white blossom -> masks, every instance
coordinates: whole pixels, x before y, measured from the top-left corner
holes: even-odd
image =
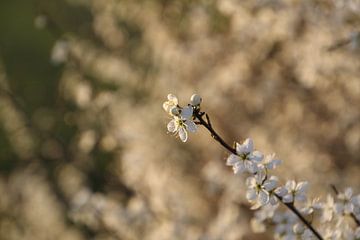
[[[292,239],[296,240],[298,238],[297,237],[293,230],[294,225],[298,222],[298,221],[297,217],[291,212],[287,211],[283,213],[281,212],[276,213],[273,218],[273,221],[275,225],[275,238],[286,239]]]
[[[299,182],[297,185],[296,182],[293,180],[289,180],[291,181],[287,181],[285,187],[287,188],[288,192],[289,193],[282,197],[283,202],[288,203],[294,202],[295,200],[298,201],[305,201],[306,199],[306,191],[308,186],[308,182],[304,181],[305,182]]]
[[[188,106],[183,108],[178,116],[174,116],[172,120],[168,123],[167,128],[169,132],[176,134],[178,134],[181,140],[181,141],[186,142],[188,138],[188,134],[187,131],[194,132],[196,132],[197,128],[196,124],[192,121],[193,110],[192,107]]]
[[[177,107],[178,105],[178,99],[175,95],[171,94],[168,94],[167,97],[168,101],[167,101],[163,103],[163,108],[166,112],[170,114],[170,110],[174,107]]]
[[[266,156],[263,163],[261,164],[267,169],[274,169],[281,164],[282,161],[278,159],[275,158],[275,153],[273,153],[271,154]]]
[[[346,188],[344,193],[340,193],[336,196],[339,201],[335,203],[335,209],[336,213],[341,214],[348,214],[352,213],[354,209],[354,205],[352,200],[352,196],[353,192],[352,188]]]
[[[323,204],[321,218],[320,216],[320,220],[322,223],[331,221],[333,217],[334,211],[334,207],[335,205],[334,198],[329,194],[328,193],[326,202]]]
[[[240,173],[247,171],[251,173],[256,173],[259,169],[257,164],[261,162],[263,158],[263,154],[262,153],[258,151],[254,151],[253,142],[252,140],[248,138],[243,143],[243,144],[236,143],[236,153],[238,154],[231,154],[227,159],[226,165],[234,167],[233,168],[233,170],[235,174]]]
[[[307,202],[305,206],[300,210],[303,214],[308,215],[312,214],[313,213],[317,210],[321,210],[323,208],[323,204],[319,202],[319,200],[320,199],[316,198],[312,200]]]
[[[246,197],[250,202],[254,203],[252,209],[256,209],[269,203],[270,201],[274,206],[277,202],[276,197],[272,194],[274,189],[276,188],[278,183],[278,179],[274,176],[269,177],[271,178],[266,179],[266,175],[262,172],[258,172],[258,173],[251,177],[247,178],[246,183],[248,187],[247,194],[246,192]]]

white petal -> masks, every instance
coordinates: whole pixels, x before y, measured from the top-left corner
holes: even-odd
[[[195,131],[196,133],[197,128],[196,124],[192,121],[191,120],[187,120],[185,123],[186,126],[189,131],[194,133]]]
[[[274,169],[281,164],[282,161],[278,159],[275,159],[275,155],[274,153],[266,156],[264,161],[267,168],[270,169]]]
[[[170,109],[170,105],[168,101],[167,101],[163,103],[163,109],[167,112],[169,113]]]
[[[293,180],[288,180],[285,185],[288,190],[290,191],[295,190],[296,186],[296,182]]]
[[[186,142],[188,137],[187,131],[182,127],[180,127],[178,133],[179,131],[179,136],[182,142]]]
[[[253,173],[257,172],[258,170],[258,168],[256,164],[250,161],[246,160],[244,162],[243,160],[245,168],[248,172]]]
[[[349,187],[345,189],[345,193],[344,193],[347,200],[350,200],[353,193],[353,192],[352,188]]]
[[[295,199],[296,201],[300,201],[303,202],[307,200],[305,199],[307,199],[305,194],[295,194]]]
[[[271,191],[277,187],[277,182],[278,184],[277,180],[273,179],[270,178],[269,180],[265,181],[263,185],[265,190],[270,191]]]
[[[349,214],[353,212],[354,210],[354,205],[352,203],[348,203],[344,205],[344,212],[347,214]]]
[[[259,203],[263,206],[267,204],[269,201],[269,193],[263,190],[260,190],[258,194],[258,199]]]
[[[258,163],[262,161],[264,156],[260,151],[255,151],[251,153],[249,157],[250,160]]]
[[[256,199],[257,197],[257,195],[255,189],[248,189],[246,193],[246,196],[247,200],[252,201]]]
[[[263,182],[266,176],[267,175],[263,172],[258,172],[255,176],[256,182],[261,185]]]
[[[244,163],[243,165],[243,161],[242,161],[235,163],[235,165],[233,167],[234,173],[237,174],[245,172],[246,169]]]
[[[288,192],[288,191],[285,187],[281,186],[281,187],[276,188],[274,192],[279,196],[281,197],[285,196]]]
[[[251,153],[253,150],[253,140],[249,138],[247,138],[243,143],[243,147],[245,148],[243,148],[246,153]]]
[[[305,182],[301,182],[297,184],[296,189],[295,187],[296,192],[300,193],[304,193],[307,189],[308,187],[308,182],[304,181]]]
[[[341,203],[337,203],[334,205],[334,209],[337,214],[342,214],[344,209],[344,205]]]
[[[228,166],[232,166],[239,161],[239,157],[237,155],[233,154],[232,154],[227,158],[226,165]]]
[[[284,196],[283,195],[282,201],[285,203],[289,203],[293,202],[293,196],[290,192],[290,194],[288,194]]]
[[[187,106],[183,108],[181,112],[181,117],[184,119],[190,119],[192,117],[193,113],[193,108],[191,106]]]
[[[235,146],[237,154],[239,154],[239,155],[243,153],[242,150],[242,145],[236,142],[235,141]]]
[[[173,133],[174,132],[177,130],[177,125],[175,120],[174,119],[170,121],[167,125],[167,127],[168,131]]]
[[[175,95],[171,94],[169,94],[168,93],[167,98],[169,101],[170,103],[171,101],[174,105],[178,105],[178,99]]]
[[[277,196],[271,195],[269,201],[271,205],[276,205],[278,203],[278,199],[275,197]]]
[[[250,188],[255,188],[257,184],[256,181],[257,180],[253,177],[248,177],[246,180],[246,186]]]
[[[351,198],[351,202],[356,206],[360,207],[360,195],[356,195],[358,196],[355,196]]]

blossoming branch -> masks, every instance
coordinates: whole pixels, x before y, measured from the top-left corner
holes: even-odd
[[[266,155],[254,148],[253,139],[247,138],[241,143],[235,143],[233,148],[227,144],[213,128],[208,114],[202,111],[200,106],[203,98],[196,94],[191,96],[190,103],[183,107],[179,105],[178,98],[172,94],[168,94],[167,99],[163,104],[163,109],[169,114],[172,119],[167,125],[167,130],[180,138],[181,142],[186,142],[188,138],[188,132],[195,133],[199,125],[206,128],[214,139],[230,152],[225,164],[232,167],[234,174],[247,174],[246,184],[247,188],[246,198],[252,205],[251,209],[256,210],[254,217],[251,221],[251,226],[255,232],[264,232],[267,224],[273,228],[275,238],[291,240],[302,239],[347,239],[351,240],[360,239],[360,195],[353,195],[352,188],[347,188],[344,193],[340,192],[333,186],[335,197],[329,194],[323,203],[318,198],[309,199],[307,195],[308,181],[295,182],[289,179],[283,186],[275,175],[271,175],[271,171],[281,164],[281,160],[277,159],[274,153]],[[286,206],[286,211],[281,211],[280,204]]]

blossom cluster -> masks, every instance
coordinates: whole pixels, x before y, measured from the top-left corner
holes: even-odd
[[[178,103],[178,98],[172,94],[168,94],[167,101],[163,103],[163,108],[173,119],[167,124],[167,128],[169,132],[179,136],[182,142],[186,142],[188,138],[188,132],[196,132],[197,127],[193,120],[193,113],[194,109],[200,105],[201,101],[200,96],[196,94],[192,95],[190,100],[190,104],[184,107],[180,107]]]
[[[308,183],[305,181],[297,182],[293,180],[289,180],[282,186],[278,178],[269,172],[280,165],[282,161],[276,158],[274,153],[266,155],[254,148],[254,144],[252,139],[248,138],[240,144],[236,142],[232,152],[228,157],[225,164],[232,167],[234,174],[238,175],[243,174],[247,174],[246,184],[247,188],[246,197],[252,206],[251,209],[257,210],[251,222],[252,227],[255,232],[262,232],[266,230],[266,223],[274,228],[275,238],[292,240],[301,239],[360,239],[360,195],[353,195],[352,188],[347,188],[343,194],[336,191],[336,197],[328,195],[326,201],[322,202],[318,199],[309,199],[307,195]],[[188,105],[184,107],[180,107],[177,97],[170,93],[163,105],[164,110],[173,118],[168,124],[167,128],[169,132],[179,135],[180,139],[185,143],[188,138],[188,132],[196,132],[197,126],[195,121],[199,120],[202,125],[207,124],[206,128],[212,128],[210,122],[201,122],[202,116],[200,111],[201,97],[196,94],[192,96]],[[285,211],[280,208],[280,202],[289,208]],[[319,225],[316,231],[314,225],[316,222]],[[298,216],[301,215],[302,219]]]

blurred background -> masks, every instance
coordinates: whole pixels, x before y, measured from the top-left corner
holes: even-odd
[[[1,0],[0,5],[0,240],[31,239],[94,239],[155,240],[180,239],[224,240],[241,239],[272,239],[271,231],[261,234],[252,233],[249,222],[253,215],[246,200],[244,178],[233,174],[224,164],[228,153],[215,142],[204,129],[190,136],[186,145],[166,132],[166,125],[169,119],[161,107],[168,93],[176,94],[184,105],[194,91],[203,97],[203,108],[211,117],[214,128],[230,143],[253,137],[256,148],[268,154],[274,152],[285,162],[275,173],[283,182],[287,179],[307,180],[311,183],[310,196],[324,197],[331,192],[330,184],[335,184],[341,191],[346,186],[352,186],[358,194],[360,190],[360,0],[354,0],[218,0],[202,1],[180,0],[145,0],[137,1],[115,0],[32,0]]]

